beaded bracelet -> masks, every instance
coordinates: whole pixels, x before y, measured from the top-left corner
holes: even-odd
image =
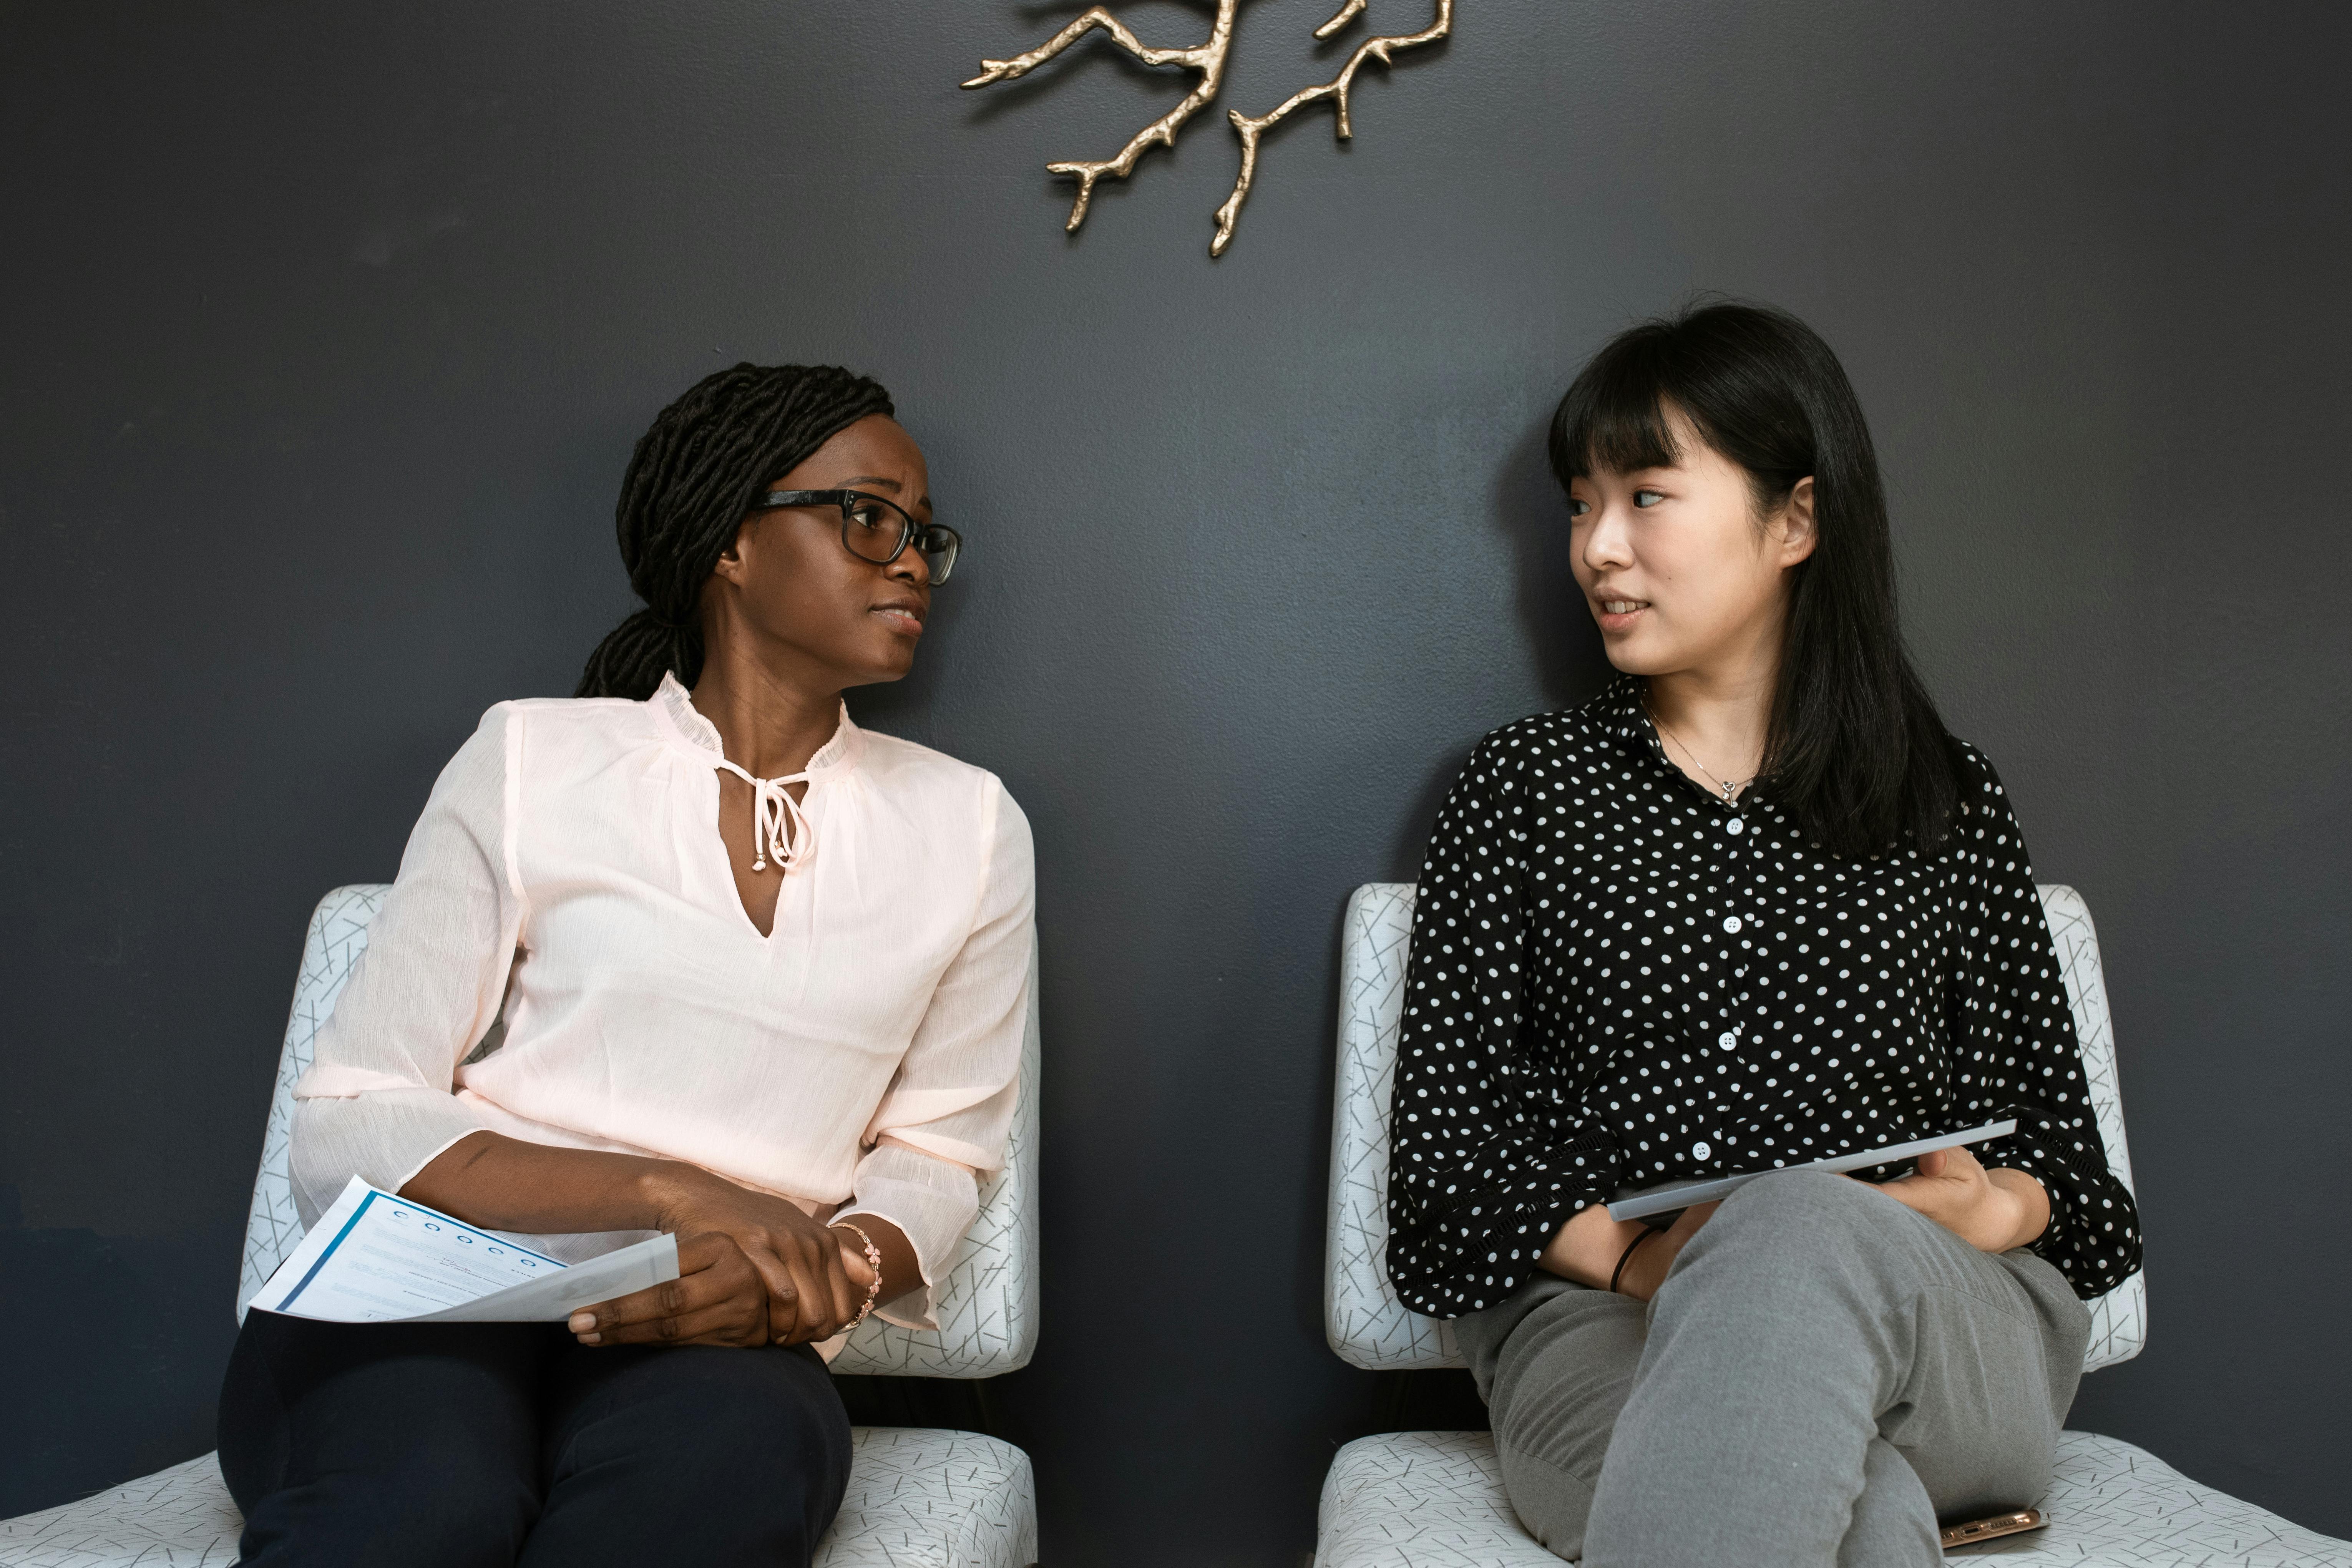
[[[868,1234],[860,1226],[852,1222],[832,1221],[831,1228],[847,1229],[854,1232],[862,1244],[865,1255],[872,1273],[865,1301],[861,1303],[856,1316],[842,1331],[854,1330],[864,1322],[876,1307],[881,1284],[882,1259],[879,1250]]]

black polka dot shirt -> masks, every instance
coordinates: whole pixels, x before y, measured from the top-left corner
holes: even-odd
[[[1639,683],[1626,677],[1583,706],[1506,725],[1478,745],[1440,814],[1419,883],[1394,1089],[1388,1268],[1411,1309],[1445,1318],[1495,1305],[1531,1274],[1547,1243],[1573,1214],[1629,1186],[1799,1163],[2014,1117],[2017,1134],[1974,1147],[1984,1164],[2030,1173],[2051,1196],[2052,1220],[2034,1247],[2087,1299],[2115,1287],[2140,1266],[2136,1209],[2104,1159],[2063,978],[2017,824],[1990,763],[1966,747],[1955,832],[1937,851],[1840,861],[1813,848],[1763,799],[1724,802],[1668,761],[1642,707]]]

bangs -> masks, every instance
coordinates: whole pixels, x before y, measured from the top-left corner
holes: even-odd
[[[1571,479],[1675,466],[1683,455],[1664,412],[1671,396],[1661,341],[1638,330],[1609,346],[1578,377],[1560,404],[1550,430],[1549,457],[1557,479],[1565,487]]]

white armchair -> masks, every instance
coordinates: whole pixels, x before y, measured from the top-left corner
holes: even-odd
[[[1037,1561],[1033,1473],[1025,1453],[981,1434],[908,1428],[854,1427],[852,1473],[841,1511],[815,1555],[818,1568],[1028,1568]],[[982,1188],[980,1212],[938,1297],[939,1332],[915,1333],[870,1318],[833,1363],[835,1373],[961,1378],[992,1377],[1027,1363],[1038,1328],[1037,1127],[1039,1033],[1034,984],[1020,1093],[1004,1170]],[[222,1568],[235,1561],[242,1522],[210,1454],[75,1503],[0,1522],[0,1563],[14,1568]],[[331,1012],[387,889],[379,884],[339,888],[321,901],[310,922],[278,1069],[248,1222],[238,1302],[253,1295],[302,1237],[287,1173],[294,1081],[310,1066],[315,1035]]]
[[[1410,1312],[1395,1296],[1385,1269],[1390,1105],[1415,889],[1412,884],[1370,884],[1356,890],[1345,917],[1326,1265],[1326,1337],[1341,1359],[1370,1371],[1463,1366],[1449,1323]],[[2070,1431],[2061,1435],[2046,1530],[1953,1552],[2084,1568],[2325,1568],[2352,1564],[2352,1545],[2327,1539],[2181,1476],[2140,1449],[2109,1437]],[[1521,1527],[1505,1496],[1490,1436],[1482,1431],[1376,1435],[1345,1446],[1334,1459],[1321,1495],[1316,1568],[1541,1568],[1558,1562]],[[2114,1046],[2095,930],[2085,904],[2074,889],[2049,884],[2040,889],[2063,968],[2103,1140],[2112,1166],[2128,1187],[2132,1180],[2116,1077]],[[2137,1355],[2147,1335],[2144,1273],[2095,1301],[2086,1372]]]

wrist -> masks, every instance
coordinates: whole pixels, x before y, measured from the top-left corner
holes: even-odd
[[[1579,1211],[1558,1231],[1538,1258],[1538,1268],[1593,1289],[1605,1289],[1629,1244],[1650,1228],[1641,1221],[1613,1221],[1603,1205],[1594,1203]]]
[[[2029,1245],[2045,1234],[2051,1218],[2051,1208],[2046,1192],[2036,1178],[2021,1171],[2002,1167],[1987,1173],[1989,1184],[2003,1201],[2008,1219],[2007,1244],[2000,1250],[2008,1250]]]
[[[1668,1231],[1663,1231],[1634,1252],[1626,1268],[1621,1292],[1646,1301],[1654,1296],[1664,1281],[1681,1249],[1682,1238]]]
[[[826,1229],[840,1249],[845,1268],[853,1284],[861,1289],[866,1289],[879,1276],[879,1270],[868,1257],[866,1237],[860,1235],[858,1227],[852,1222],[834,1222]]]
[[[1624,1289],[1626,1276],[1636,1265],[1645,1247],[1654,1247],[1660,1243],[1658,1233],[1643,1226],[1633,1234],[1623,1247],[1611,1274],[1607,1288],[1611,1292],[1627,1293]],[[1638,1286],[1633,1293],[1639,1294]]]
[[[688,1211],[710,1177],[698,1167],[677,1160],[648,1160],[635,1179],[635,1195],[641,1223],[635,1227],[673,1233],[682,1230]]]
[[[853,1287],[863,1289],[864,1298],[857,1307],[856,1317],[846,1327],[854,1329],[862,1325],[882,1300],[883,1279],[883,1258],[877,1244],[865,1227],[854,1221],[838,1221],[827,1226],[841,1246],[843,1262]]]

